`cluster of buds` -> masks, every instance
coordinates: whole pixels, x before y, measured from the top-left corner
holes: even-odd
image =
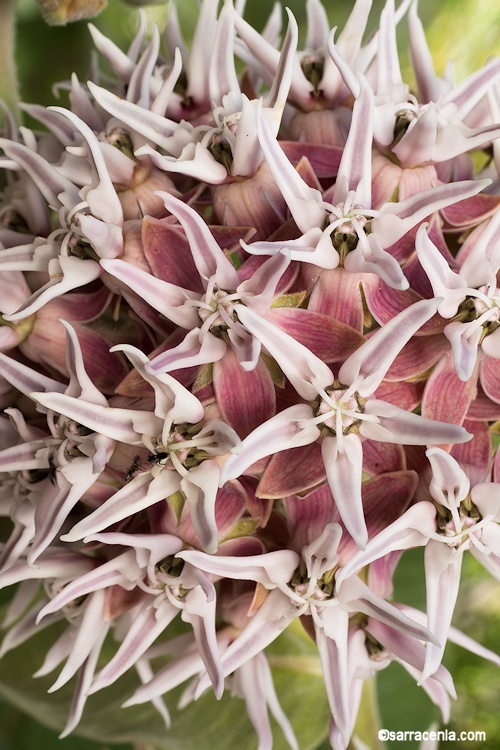
[[[300,746],[278,700],[265,650],[298,618],[318,650],[331,717],[329,735],[333,750],[346,750],[355,726],[363,682],[395,660],[403,664],[448,719],[454,680],[441,662],[447,640],[455,640],[500,666],[500,659],[451,626],[463,555],[471,552],[493,577],[500,580],[500,460],[491,448],[500,409],[500,60],[494,60],[459,85],[435,75],[414,0],[386,1],[376,33],[364,39],[371,0],[357,0],[342,32],[331,30],[321,0],[308,0],[306,48],[299,50],[297,22],[289,11],[283,35],[278,5],[260,34],[244,20],[242,4],[203,0],[190,50],[182,39],[173,3],[162,45],[157,28],[147,40],[144,18],[127,54],[91,26],[95,46],[115,75],[94,70],[92,82],[66,81],[69,107],[23,106],[45,129],[32,131],[8,118],[0,143],[5,184],[0,210],[0,396],[4,412],[0,420],[1,514],[11,521],[0,549],[0,587],[20,584],[7,613],[3,655],[54,621],[64,624],[37,675],[63,665],[51,691],[79,676],[64,736],[81,720],[87,696],[112,684],[134,667],[142,684],[125,705],[152,702],[169,727],[169,691],[189,680],[181,701],[183,706],[210,690],[219,699],[227,688],[245,701],[261,749],[272,747],[271,712],[292,749]],[[392,599],[392,576],[403,551],[425,546],[426,614]],[[402,81],[396,43],[398,24],[407,24],[417,93]],[[119,642],[115,655],[105,664],[100,653],[108,636]],[[472,152],[486,154],[478,174]]]

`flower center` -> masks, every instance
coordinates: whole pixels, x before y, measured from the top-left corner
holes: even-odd
[[[235,321],[234,312],[234,305],[240,302],[238,292],[229,292],[218,288],[213,276],[209,281],[205,295],[198,301],[193,302],[198,306],[198,314],[202,322],[202,331],[209,331],[216,336],[221,337],[226,330],[233,326]]]
[[[474,323],[469,334],[470,336],[478,327],[482,327],[480,342],[481,341],[500,326],[500,289],[493,284],[489,286],[484,285],[475,290],[467,290],[470,292],[466,298],[459,307],[454,320],[463,323]]]
[[[356,431],[357,426],[363,417],[363,401],[356,392],[339,384],[335,383],[332,387],[320,392],[320,398],[313,404],[314,412],[314,423],[322,425],[325,436],[330,433],[337,436],[347,434],[352,431]]]
[[[309,578],[304,560],[301,560],[299,566],[296,570],[289,584],[290,587],[300,599],[294,600],[294,604],[298,607],[303,607],[310,602],[314,605],[334,598],[335,579],[333,570],[326,571],[320,578]],[[310,613],[309,606],[302,613]]]

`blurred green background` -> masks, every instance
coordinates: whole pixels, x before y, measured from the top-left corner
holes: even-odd
[[[85,20],[63,27],[49,27],[43,20],[35,0],[18,0],[16,53],[22,100],[50,105],[57,101],[52,89],[53,83],[67,79],[74,70],[81,80],[86,80],[90,63],[91,43]],[[420,0],[419,10],[426,27],[437,70],[441,74],[448,59],[453,59],[457,82],[485,63],[489,56],[500,54],[500,3],[496,0]],[[459,698],[452,706],[452,720],[449,727],[458,733],[464,730],[485,730],[488,738],[486,743],[441,743],[441,750],[493,750],[500,747],[500,722],[498,708],[500,692],[500,673],[496,667],[451,645],[446,650],[445,663],[454,676]],[[454,624],[492,650],[499,651],[500,601],[497,584],[489,578],[470,556],[465,556],[464,581],[454,619]],[[418,688],[401,667],[394,665],[380,674],[377,687],[381,705],[381,726],[391,730],[425,730],[437,718],[437,712],[422,690]],[[59,742],[56,734],[10,706],[0,703],[0,750],[107,750],[107,746],[74,736]],[[120,0],[111,0],[108,6],[92,23],[125,49],[136,28],[138,10]],[[421,550],[406,554],[397,571],[396,599],[425,609],[425,596],[422,585],[423,567]],[[257,28],[261,28],[273,5],[270,1],[247,0],[246,16]],[[324,1],[332,24],[341,28],[353,4],[352,0]],[[182,0],[178,5],[179,17],[188,39],[196,21],[197,7],[195,0]],[[164,23],[169,4],[146,8],[149,22]],[[403,23],[399,32],[405,79],[412,82],[407,60],[404,27]],[[287,3],[304,29],[304,0],[291,0]],[[371,17],[371,29],[375,26],[383,3],[375,0]],[[389,748],[416,748],[418,743],[389,743]],[[114,745],[115,750],[131,750],[132,745]],[[147,745],[136,745],[133,750],[151,750]],[[327,750],[329,743],[323,743],[320,750]]]

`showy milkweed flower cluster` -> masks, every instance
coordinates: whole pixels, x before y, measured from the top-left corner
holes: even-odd
[[[36,674],[60,670],[51,691],[78,677],[64,736],[78,726],[87,698],[135,668],[142,683],[125,706],[152,701],[169,727],[169,691],[186,682],[183,705],[210,691],[243,697],[261,749],[272,747],[271,712],[292,749],[299,746],[275,690],[265,649],[298,618],[317,647],[331,716],[329,735],[333,750],[345,750],[353,732],[364,682],[393,661],[400,662],[448,718],[454,680],[440,661],[449,638],[500,665],[500,659],[451,626],[463,555],[472,553],[494,578],[500,578],[500,461],[492,449],[492,424],[500,418],[500,196],[500,60],[494,60],[460,84],[435,74],[415,2],[387,0],[375,34],[365,35],[371,1],[357,0],[343,31],[331,30],[321,0],[308,0],[306,45],[300,50],[294,15],[275,9],[261,34],[252,28],[230,1],[203,0],[192,44],[184,44],[173,4],[163,41],[157,28],[148,40],[143,20],[127,53],[91,26],[94,44],[114,75],[94,69],[91,82],[64,82],[69,108],[23,105],[42,127],[32,131],[7,118],[0,159],[6,182],[0,210],[0,258],[1,514],[10,519],[10,532],[0,547],[0,586],[19,585],[7,613],[2,655],[56,620],[63,627]],[[403,550],[424,546],[427,612],[392,601],[392,577]],[[402,81],[396,46],[397,26],[407,24],[416,91]],[[118,642],[113,658],[103,663],[101,651],[107,637]]]

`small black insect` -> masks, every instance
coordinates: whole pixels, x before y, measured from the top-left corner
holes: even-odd
[[[155,462],[159,462],[168,458],[170,453],[166,452],[158,452],[156,453],[151,454],[147,457],[147,461],[151,463]]]
[[[49,471],[48,475],[50,483],[54,486],[58,485],[57,484],[57,479],[56,474],[57,468],[52,455],[48,456]]]
[[[135,473],[139,469],[140,463],[140,456],[136,455],[133,459],[132,463],[126,471],[124,480],[126,483],[130,481]]]

